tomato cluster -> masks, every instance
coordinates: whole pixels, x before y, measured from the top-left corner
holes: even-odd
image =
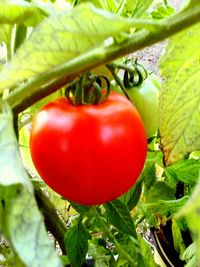
[[[112,200],[123,194],[133,186],[142,171],[145,162],[147,150],[147,140],[144,125],[136,109],[128,99],[122,95],[112,92],[107,100],[97,105],[71,105],[66,98],[62,97],[49,103],[35,116],[32,127],[30,139],[30,149],[33,162],[43,180],[54,190],[68,200],[84,205],[98,205]]]

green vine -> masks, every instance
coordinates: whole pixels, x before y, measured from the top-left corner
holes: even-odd
[[[200,16],[200,4],[197,4],[196,6],[181,12],[161,21],[157,21],[152,24],[148,21],[143,21],[143,25],[146,25],[145,29],[139,31],[133,34],[135,35],[129,37],[123,42],[119,43],[115,43],[109,46],[101,47],[92,50],[63,64],[57,66],[45,72],[40,74],[21,86],[5,98],[10,104],[13,110],[21,111],[42,98],[46,95],[50,94],[71,81],[82,73],[95,67],[112,61],[122,56],[124,56],[161,41],[186,28],[194,24],[199,22]],[[134,18],[133,25],[135,25],[136,21]]]

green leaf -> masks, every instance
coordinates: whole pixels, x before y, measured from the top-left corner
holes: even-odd
[[[72,207],[79,213],[83,216],[93,216],[93,212],[91,207],[90,206],[86,206],[80,205],[74,202],[70,202]]]
[[[153,0],[140,1],[134,0],[120,0],[119,3],[117,13],[118,14],[125,17],[133,17],[138,18],[144,16],[145,12],[149,8],[153,1]]]
[[[107,1],[103,0],[98,0],[98,1],[96,0],[92,0],[94,1],[90,1],[94,3],[95,2],[99,2],[99,7],[102,9],[113,12],[114,13],[116,12],[117,6],[117,1],[113,0],[105,0]]]
[[[118,35],[121,32],[130,27],[132,23],[111,13],[98,9],[88,3],[77,6],[70,10],[64,11],[56,15],[52,15],[37,27],[30,37],[17,51],[16,55],[10,63],[0,74],[0,89],[13,86],[19,82],[36,75],[49,69],[56,65],[61,64],[82,54],[98,46],[103,45],[105,40],[109,37]]]
[[[162,19],[167,17],[171,15],[175,12],[174,10],[171,6],[167,5],[166,6],[160,5],[162,6],[158,6],[157,9],[152,12],[151,13],[152,17],[155,19]]]
[[[119,15],[126,17],[140,17],[145,14],[144,13],[150,6],[152,4],[153,0],[138,1],[136,0],[119,0],[121,1],[113,0],[91,0],[90,2],[95,6],[102,9],[109,11],[113,13],[117,13]],[[88,2],[88,0],[77,0],[78,4]]]
[[[114,259],[110,253],[110,251],[100,244],[99,240],[95,238],[90,242],[89,243],[88,255],[92,257],[93,260],[95,260],[95,267],[107,267],[112,266],[111,262],[115,260]]]
[[[135,227],[129,210],[127,206],[122,203],[119,199],[117,199],[115,200],[104,205],[104,206],[106,210],[106,214],[109,221],[118,229],[123,232],[133,236],[133,237],[137,238]]]
[[[70,260],[72,266],[75,267],[81,267],[83,263],[85,260],[88,249],[88,241],[91,237],[84,225],[82,223],[80,219],[79,220],[76,225],[75,225],[68,229],[66,233],[64,238],[67,251],[69,260]]]
[[[194,159],[199,159],[200,161],[200,150],[199,150],[192,152],[190,155],[191,158]]]
[[[135,262],[135,265],[131,265],[132,266],[140,266],[138,261],[140,258],[140,247],[138,242],[136,243],[134,238],[132,236],[125,234],[123,234],[119,233],[116,237],[120,245],[131,257]],[[117,258],[117,262],[116,267],[129,266],[130,266],[130,263],[128,261],[122,254],[119,254]],[[141,266],[143,266],[142,264]]]
[[[66,266],[70,265],[70,263],[69,259],[67,255],[61,255],[60,258],[64,266]]]
[[[108,256],[104,255],[106,256],[101,257],[96,260],[95,261],[95,265],[93,266],[98,267],[109,267],[110,266],[109,263],[109,256]]]
[[[116,13],[118,4],[118,1],[116,0],[106,0],[108,1],[103,0],[99,0],[101,4],[101,7],[106,10],[111,12]]]
[[[36,6],[35,5],[22,0],[15,1],[9,0],[1,0],[0,5],[0,24],[20,24],[24,23],[28,26],[35,26],[41,22],[45,17],[47,14]]]
[[[60,261],[55,252],[52,244],[49,239],[47,232],[46,232],[43,218],[40,213],[35,200],[32,184],[21,162],[18,147],[13,128],[13,123],[11,111],[7,105],[1,103],[0,108],[3,112],[0,116],[0,197],[0,210],[1,216],[0,223],[0,227],[8,240],[17,258],[21,258],[21,264],[32,267],[33,266],[48,266],[55,267],[62,266]]]
[[[144,180],[145,192],[156,182],[156,168],[157,158],[159,157],[160,153],[158,152],[148,152],[147,155],[146,163],[145,164],[144,169],[141,175],[142,179]]]
[[[193,237],[196,243],[197,249],[197,254],[198,264],[200,264],[200,223],[199,225],[200,217],[200,179],[197,185],[196,185],[194,190],[191,196],[187,202],[179,212],[178,214],[177,212],[176,218],[185,217],[186,220],[189,228],[192,233],[193,233]],[[199,174],[199,179],[200,177],[200,172]]]
[[[149,213],[149,215],[153,214],[157,214],[161,216],[173,215],[181,209],[187,201],[189,197],[185,196],[180,199],[176,200],[167,200],[169,201],[161,200],[157,200],[157,202],[150,203],[144,204],[143,208],[144,208],[146,216],[147,218]]]
[[[176,220],[172,219],[172,229],[173,241],[175,250],[180,254],[178,255],[182,255],[185,249],[185,245],[182,237],[181,231],[179,225]]]
[[[142,16],[142,14],[143,16],[146,10],[147,12],[147,10],[153,2],[153,0],[148,0],[144,1],[134,1],[137,3],[135,8],[133,12],[134,17],[138,17],[137,18]]]
[[[137,204],[140,198],[142,190],[142,184],[143,180],[142,179],[138,180],[134,186],[127,192],[118,199],[123,203],[128,206],[129,210],[132,210]]]
[[[100,8],[102,8],[103,10],[102,4],[104,3],[100,0],[90,0],[90,4],[91,2],[95,7]],[[76,0],[76,5],[79,5],[83,3],[87,3],[89,1],[87,0]]]
[[[188,246],[181,257],[181,260],[188,262],[187,263],[185,266],[186,267],[191,267],[198,266],[196,254],[196,245],[197,244],[193,243],[189,246]]]
[[[15,37],[15,41],[14,52],[16,52],[16,51],[25,40],[27,36],[27,27],[23,24],[19,24],[21,25],[17,25],[16,28]]]
[[[137,6],[138,2],[131,0],[121,0],[119,3],[119,5],[117,13],[122,16],[131,17],[133,16],[133,11],[137,9]]]
[[[138,238],[140,243],[140,261],[142,257],[143,265],[138,264],[138,267],[141,266],[146,267],[144,266],[149,267],[157,267],[159,266],[155,263],[154,258],[152,252],[152,250],[148,243],[140,236],[138,234]]]
[[[85,3],[88,2],[92,3],[95,7],[100,8],[104,10],[110,11],[114,13],[116,12],[117,6],[117,2],[114,0],[89,0],[91,1],[85,0],[77,0],[77,4]]]
[[[195,185],[197,183],[199,175],[200,165],[200,160],[190,159],[186,159],[188,160],[183,160],[176,163],[166,168],[165,167],[165,172],[168,177],[173,179],[176,181],[178,180],[191,185]]]
[[[160,64],[162,76],[166,79],[164,83],[161,91],[159,107],[160,123],[159,129],[160,131],[162,148],[165,158],[165,163],[168,165],[184,158],[184,156],[200,147],[200,134],[199,136],[200,128],[200,91],[199,87],[200,81],[200,66],[199,62],[200,46],[200,25],[199,23],[194,26],[186,30],[181,32],[172,38],[171,38],[167,47],[166,52],[162,59]]]
[[[13,29],[11,25],[4,24],[0,26],[0,41],[4,42],[7,46],[10,46],[11,39],[12,29]]]
[[[168,186],[165,182],[161,181],[157,181],[147,192],[145,195],[145,202],[156,202],[161,199],[164,200],[171,200],[175,198],[174,193],[174,189]]]

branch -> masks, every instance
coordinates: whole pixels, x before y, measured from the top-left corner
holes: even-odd
[[[63,64],[61,64],[43,73],[41,73],[21,86],[9,95],[6,99],[12,107],[13,111],[17,113],[22,111],[39,100],[55,91],[82,73],[100,65],[105,64],[118,58],[124,56],[161,41],[190,26],[200,21],[200,4],[197,4],[196,6],[181,12],[177,13],[169,18],[152,24],[154,26],[154,30],[150,30],[153,27],[149,27],[149,30],[144,29],[137,32],[123,42],[119,43],[115,43],[109,46],[101,47],[92,50]],[[147,25],[151,25],[151,23],[147,21]],[[135,18],[132,23],[135,24]]]
[[[66,250],[64,240],[64,236],[67,229],[66,225],[63,222],[57,213],[55,208],[54,206],[49,199],[41,189],[39,185],[37,183],[33,183],[34,185],[35,195],[38,205],[41,210],[42,214],[44,215],[45,223],[47,228],[52,234],[55,238],[59,245],[61,249],[63,254],[66,255]]]

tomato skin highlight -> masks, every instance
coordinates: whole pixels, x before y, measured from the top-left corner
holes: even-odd
[[[123,96],[119,94],[112,92],[106,101],[97,105],[86,105],[74,106],[69,103],[67,99],[63,97],[49,103],[35,116],[31,130],[30,143],[30,149],[33,162],[38,172],[44,181],[55,191],[67,199],[83,205],[97,205],[105,203],[114,199],[125,193],[135,183],[141,172],[145,162],[147,150],[147,139],[143,123],[137,111],[130,101]]]

